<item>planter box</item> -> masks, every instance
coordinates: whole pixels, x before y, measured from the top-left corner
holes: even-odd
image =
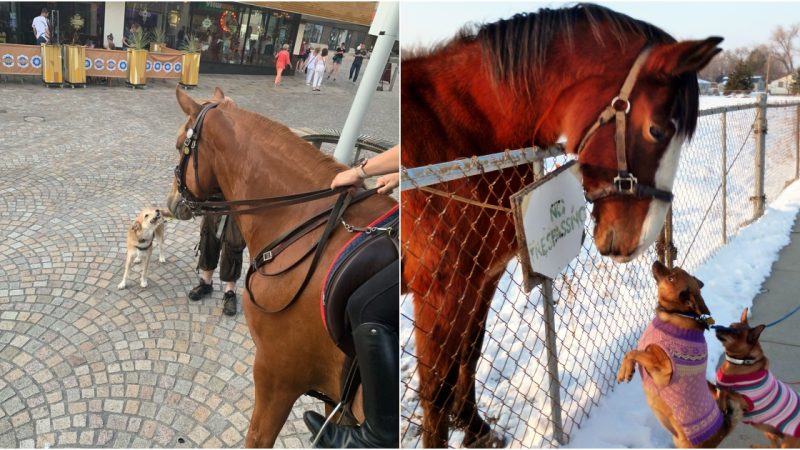
[[[184,86],[193,87],[197,86],[199,79],[200,53],[184,53],[182,56],[182,67],[180,84]]]
[[[148,51],[146,50],[136,50],[128,48],[127,52],[128,68],[127,83],[135,87],[141,86],[145,86],[147,82],[146,67]]]
[[[63,82],[63,62],[61,50],[61,46],[56,44],[51,45],[47,44],[41,44],[42,58],[42,78],[44,83],[49,86],[52,85],[56,85],[60,86]]]
[[[85,47],[74,45],[67,45],[65,50],[67,66],[66,75],[66,81],[72,85],[85,85],[86,81],[85,57]]]

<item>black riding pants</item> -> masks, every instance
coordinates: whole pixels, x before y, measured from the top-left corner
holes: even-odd
[[[204,216],[202,221],[199,251],[198,269],[205,271],[212,271],[216,269],[219,262],[220,272],[220,280],[224,282],[235,282],[240,278],[242,270],[243,254],[245,244],[240,231],[233,218],[228,216],[225,222],[221,235],[217,237],[220,222],[223,216]]]
[[[399,259],[395,261],[369,279],[352,294],[347,305],[347,313],[353,330],[363,323],[378,323],[387,327],[395,333],[398,333],[399,295]]]

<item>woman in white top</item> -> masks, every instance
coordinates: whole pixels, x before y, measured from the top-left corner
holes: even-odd
[[[312,91],[320,91],[322,80],[326,70],[326,65],[328,57],[328,49],[326,48],[321,50],[321,52],[316,62],[313,80]]]
[[[319,56],[319,48],[315,48],[313,52],[308,58],[305,64],[306,74],[306,85],[311,85],[312,80],[317,59]]]

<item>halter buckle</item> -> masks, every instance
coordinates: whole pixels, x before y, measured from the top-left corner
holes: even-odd
[[[617,191],[624,193],[635,194],[638,181],[636,177],[629,173],[620,172],[614,179],[613,183]]]
[[[631,108],[631,102],[628,100],[624,100],[617,96],[611,101],[610,107],[616,111],[623,111],[627,115]]]
[[[272,260],[273,258],[273,256],[272,251],[266,251],[262,256],[262,263],[266,263]]]

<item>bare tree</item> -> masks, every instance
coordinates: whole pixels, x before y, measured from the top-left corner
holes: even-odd
[[[775,57],[784,67],[787,73],[794,73],[793,57],[796,52],[795,44],[795,40],[800,33],[800,24],[794,24],[785,29],[779,25],[773,31],[771,37],[771,48]]]

